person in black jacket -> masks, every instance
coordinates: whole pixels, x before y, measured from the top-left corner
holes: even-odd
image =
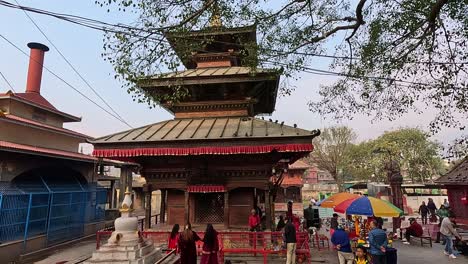
[[[286,244],[287,250],[287,257],[286,264],[295,264],[296,256],[296,230],[291,218],[287,218],[287,223],[284,229],[284,239]]]

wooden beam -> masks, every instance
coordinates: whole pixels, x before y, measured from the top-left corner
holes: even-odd
[[[161,189],[161,197],[160,214],[160,221],[162,224],[165,223],[166,206],[167,194],[167,190],[165,189]]]
[[[185,221],[184,225],[189,223],[189,194],[188,190],[185,190],[185,204],[184,221]]]
[[[265,190],[265,214],[266,228],[267,230],[271,230],[272,226],[272,222],[271,207],[271,203],[270,194],[269,190]]]
[[[229,229],[229,216],[229,191],[226,191],[224,194],[224,227],[225,229]]]

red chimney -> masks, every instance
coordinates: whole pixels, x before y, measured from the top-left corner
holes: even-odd
[[[41,83],[43,67],[44,57],[45,52],[49,51],[49,49],[46,45],[39,43],[32,42],[27,44],[30,49],[30,56],[26,88],[26,92],[36,93],[40,94]]]

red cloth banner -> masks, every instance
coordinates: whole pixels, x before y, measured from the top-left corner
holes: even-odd
[[[249,146],[234,146],[212,147],[199,147],[177,148],[146,148],[112,149],[95,149],[92,154],[97,157],[125,157],[148,156],[175,156],[198,155],[219,155],[242,154],[250,154],[269,153],[274,151],[283,152],[310,152],[314,149],[312,144],[284,144],[280,145],[271,145]]]
[[[193,186],[188,186],[187,191],[190,193],[209,193],[222,192],[226,192],[226,188],[224,186],[220,185],[191,185]]]

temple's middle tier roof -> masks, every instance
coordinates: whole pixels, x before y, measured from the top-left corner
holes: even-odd
[[[152,142],[160,142],[190,140],[242,139],[253,138],[257,139],[262,138],[302,137],[313,137],[318,133],[315,130],[311,131],[285,125],[281,123],[249,117],[236,117],[226,118],[193,118],[168,120],[138,128],[133,129],[102,137],[91,142],[94,144]]]

